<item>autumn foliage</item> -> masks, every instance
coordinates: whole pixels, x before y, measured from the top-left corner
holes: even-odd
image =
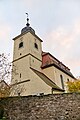
[[[11,62],[9,62],[9,55],[7,55],[3,53],[1,54],[0,55],[0,97],[5,97],[9,96],[10,91],[10,87],[9,86],[5,81],[9,82],[11,78]]]
[[[2,97],[6,97],[9,96],[10,92],[10,87],[5,81],[1,81],[0,84],[0,98]]]
[[[3,88],[5,89],[0,89],[0,98],[3,97],[8,97],[10,93],[10,89],[8,88]]]
[[[75,81],[71,81],[67,82],[68,91],[71,92],[80,92],[80,80],[73,80]]]

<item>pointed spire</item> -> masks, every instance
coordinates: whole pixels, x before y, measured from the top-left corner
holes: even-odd
[[[30,26],[29,22],[28,13],[26,13],[27,17],[27,22],[26,26],[29,27]]]
[[[27,19],[27,22],[26,27],[22,28],[21,33],[22,34],[28,32],[33,32],[31,33],[35,34],[35,30],[31,27],[30,26],[29,22],[28,13],[26,13],[27,17],[26,21]]]

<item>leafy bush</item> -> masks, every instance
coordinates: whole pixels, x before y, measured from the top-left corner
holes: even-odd
[[[70,92],[80,92],[80,80],[74,80],[76,81],[71,81],[67,82],[68,90]]]

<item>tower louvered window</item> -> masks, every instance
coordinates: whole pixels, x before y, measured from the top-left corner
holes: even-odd
[[[38,48],[38,47],[37,43],[34,43],[34,46],[37,50]]]
[[[20,42],[19,47],[19,48],[23,47],[23,42]]]

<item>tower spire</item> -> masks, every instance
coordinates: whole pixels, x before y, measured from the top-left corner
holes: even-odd
[[[27,17],[27,22],[26,26],[29,27],[30,26],[29,22],[28,13],[26,13]]]
[[[31,33],[35,34],[35,32],[33,28],[31,27],[30,26],[29,22],[28,13],[26,13],[27,17],[26,21],[27,19],[26,27],[25,27],[21,30],[21,34],[25,33],[26,32],[33,32]]]

